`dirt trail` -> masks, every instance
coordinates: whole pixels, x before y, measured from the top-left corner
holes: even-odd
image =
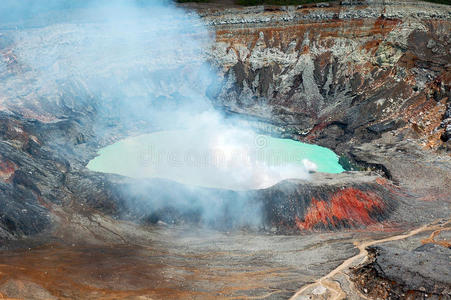
[[[451,228],[441,228],[441,229],[433,231],[429,237],[420,241],[424,244],[435,244],[440,245],[444,247],[451,247],[451,240],[436,240],[437,236],[438,236],[444,231],[450,231],[451,229]]]
[[[365,263],[368,253],[366,249],[367,247],[382,243],[393,241],[402,240],[423,232],[435,230],[433,231],[443,230],[443,226],[451,223],[451,219],[444,223],[440,224],[441,220],[437,220],[432,223],[423,226],[410,231],[408,233],[389,237],[383,239],[360,242],[355,242],[355,246],[360,250],[358,254],[346,260],[340,265],[329,273],[316,281],[303,287],[290,298],[290,300],[297,300],[305,292],[310,289],[321,286],[326,287],[331,294],[331,299],[337,300],[340,299],[345,299],[347,295],[336,281],[332,280],[333,277],[345,270],[346,270],[358,260],[363,259],[360,263]],[[359,292],[357,293],[364,298],[367,298]]]

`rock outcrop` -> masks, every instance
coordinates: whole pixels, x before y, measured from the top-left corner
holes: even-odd
[[[451,249],[446,247],[434,244],[428,244],[409,250],[402,249],[384,246],[376,246],[368,249],[369,252],[370,262],[354,271],[354,278],[363,292],[373,298],[392,299],[426,298],[431,299],[448,299],[451,294],[451,275],[449,269],[449,256],[451,253]]]
[[[343,148],[342,142],[368,141],[378,138],[383,132],[398,131],[405,135],[417,137],[420,143],[433,148],[441,146],[440,136],[445,130],[440,124],[450,95],[450,75],[449,62],[451,58],[450,37],[450,10],[448,6],[398,1],[380,3],[376,1],[366,5],[344,6],[334,5],[324,8],[294,8],[269,12],[262,8],[222,11],[213,16],[205,11],[205,19],[217,28],[217,41],[211,55],[211,60],[217,63],[224,73],[223,87],[216,93],[218,105],[231,111],[252,116],[270,123],[279,124],[286,135],[296,136],[334,148]]]

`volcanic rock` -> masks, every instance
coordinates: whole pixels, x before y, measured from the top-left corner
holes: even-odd
[[[408,297],[424,297],[430,299],[447,299],[451,297],[451,274],[449,264],[449,258],[451,254],[451,249],[446,247],[434,244],[426,244],[410,251],[386,246],[381,246],[371,247],[368,249],[371,262],[360,268],[354,271],[355,280],[361,283],[365,282],[363,286],[373,297],[380,297],[394,299],[402,299]]]

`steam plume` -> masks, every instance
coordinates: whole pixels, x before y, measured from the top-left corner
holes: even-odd
[[[307,168],[285,166],[273,167],[259,163],[235,164],[229,152],[238,150],[246,155],[249,144],[255,142],[256,135],[251,129],[233,125],[212,107],[207,91],[215,88],[219,81],[216,70],[207,62],[205,53],[212,44],[214,36],[196,15],[178,8],[168,1],[159,0],[145,1],[122,0],[106,1],[75,1],[53,0],[49,1],[3,0],[0,5],[1,26],[8,35],[5,47],[11,48],[12,56],[0,58],[0,73],[3,83],[0,87],[0,105],[11,107],[41,99],[40,108],[45,102],[51,110],[54,104],[82,113],[88,103],[97,109],[96,128],[101,137],[111,121],[126,127],[130,124],[143,124],[142,132],[158,130],[181,129],[200,133],[190,136],[191,144],[206,149],[221,149],[227,162],[217,179],[226,189],[242,183],[242,188],[258,187],[263,188],[289,177],[306,178],[309,170],[316,168],[309,162],[303,163]],[[172,205],[183,210],[193,206],[183,195],[172,195]],[[153,202],[151,194],[145,203],[133,203],[133,205],[142,205],[151,211],[162,205]],[[217,207],[212,201],[197,201],[195,205],[200,206],[204,212]],[[248,200],[235,198],[229,202],[244,212]],[[181,176],[210,176],[180,169]],[[11,57],[17,60],[21,71],[11,69]],[[18,86],[34,92],[18,95]],[[65,117],[63,112],[56,111],[60,118]],[[252,211],[259,211],[253,205]],[[247,218],[237,215],[240,220]],[[134,187],[135,192],[141,188]]]

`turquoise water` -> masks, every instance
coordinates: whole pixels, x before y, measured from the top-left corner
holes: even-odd
[[[164,131],[132,137],[119,141],[100,150],[97,157],[90,161],[87,167],[93,171],[118,174],[134,178],[164,178],[191,185],[208,187],[234,189],[249,189],[266,188],[284,179],[292,178],[307,179],[311,171],[331,173],[339,173],[344,171],[342,167],[338,162],[338,157],[334,152],[327,148],[286,139],[281,139],[263,135],[256,135],[250,131],[227,130],[220,134],[211,132],[207,129],[201,130]]]

